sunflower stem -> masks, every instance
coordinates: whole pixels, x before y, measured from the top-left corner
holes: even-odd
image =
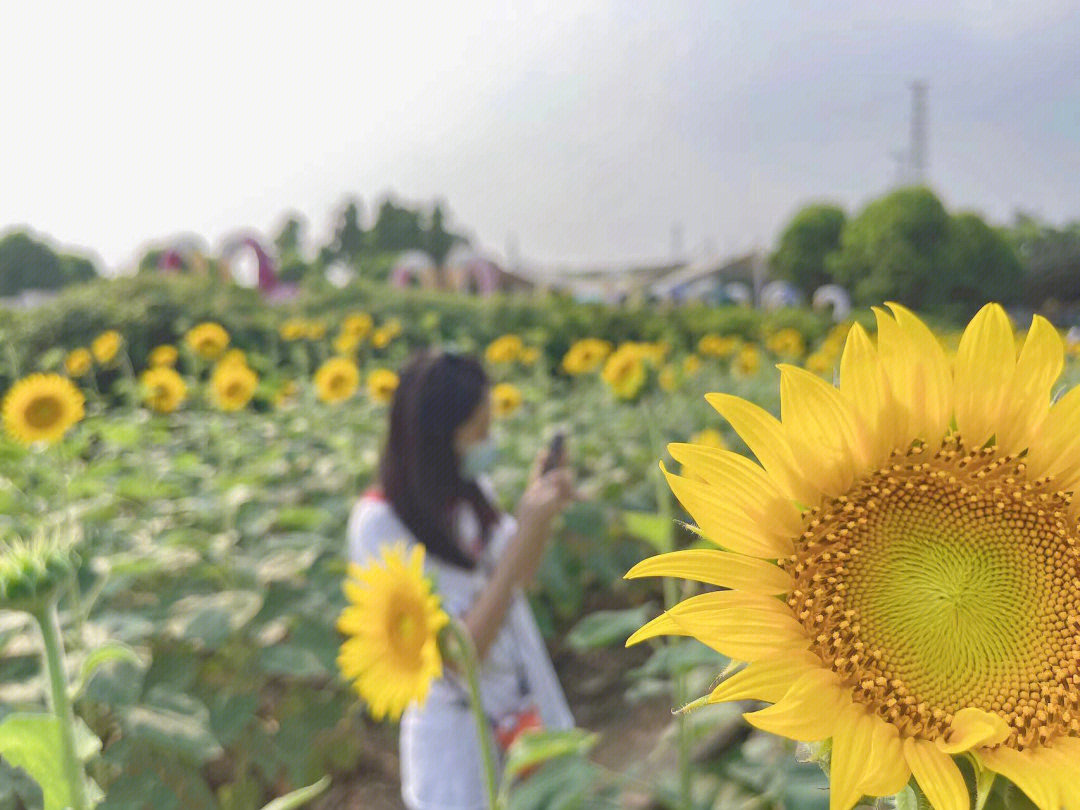
[[[51,600],[42,608],[33,614],[39,625],[43,637],[46,667],[50,684],[50,708],[58,720],[61,738],[61,754],[65,776],[68,783],[73,810],[88,810],[84,773],[76,752],[74,733],[74,715],[68,694],[63,644],[55,598]]]
[[[465,675],[470,698],[470,706],[476,726],[483,765],[485,785],[489,810],[499,810],[498,787],[494,756],[494,742],[491,729],[484,713],[481,699],[478,674],[479,664],[476,649],[472,639],[467,630],[459,621],[452,619],[447,623],[447,630],[453,640],[453,650],[456,661]]]

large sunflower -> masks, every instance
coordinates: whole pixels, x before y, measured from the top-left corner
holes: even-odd
[[[436,637],[448,619],[423,572],[424,547],[416,544],[409,553],[403,546],[384,548],[381,559],[364,567],[349,564],[349,577],[343,585],[349,604],[337,620],[337,629],[348,637],[339,650],[338,665],[343,676],[352,683],[376,720],[387,718],[395,720],[410,703],[425,701],[432,680],[442,676],[442,663]]]
[[[187,385],[179,373],[167,366],[155,366],[143,372],[140,379],[144,390],[144,400],[149,407],[160,413],[169,413],[175,411],[187,396]]]
[[[850,329],[841,361],[839,389],[806,370],[781,365],[781,421],[749,402],[721,393],[706,397],[741,436],[760,463],[727,451],[683,443],[668,447],[688,476],[667,475],[671,488],[705,535],[724,550],[684,550],[643,561],[628,576],[676,576],[729,588],[689,598],[637,631],[628,644],[662,634],[690,635],[748,666],[721,683],[707,699],[712,702],[754,698],[775,704],[746,716],[758,728],[803,741],[831,741],[831,809],[848,810],[864,795],[883,796],[899,792],[912,776],[935,810],[967,810],[969,795],[954,755],[967,753],[983,773],[1006,776],[1042,810],[1077,807],[1080,766],[1080,505],[1071,494],[1080,483],[1080,387],[1051,405],[1052,387],[1063,366],[1063,343],[1049,322],[1036,316],[1018,357],[1008,317],[997,304],[984,307],[966,328],[953,363],[925,324],[907,310],[891,304],[892,315],[879,310],[877,347],[858,324]]]
[[[253,396],[258,384],[258,375],[246,365],[241,363],[232,362],[217,365],[211,378],[211,392],[214,401],[221,410],[232,411],[244,408]]]
[[[17,441],[28,445],[39,441],[54,442],[60,439],[71,427],[82,419],[84,414],[84,396],[71,380],[61,375],[51,374],[32,374],[16,382],[4,397],[2,408],[4,426],[9,435]]]
[[[315,373],[314,380],[318,395],[321,400],[328,403],[337,403],[348,399],[354,394],[359,384],[360,374],[356,365],[352,360],[342,357],[334,357],[326,361]]]

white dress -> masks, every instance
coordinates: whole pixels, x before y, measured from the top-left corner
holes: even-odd
[[[463,683],[454,673],[447,672],[433,683],[424,706],[410,705],[402,715],[399,738],[402,797],[409,810],[486,810],[482,763],[476,730]],[[479,678],[482,703],[487,716],[495,722],[535,705],[545,729],[565,729],[573,726],[573,719],[525,595],[517,590],[512,599],[503,623],[483,662]],[[516,520],[505,514],[494,530],[483,558],[472,572],[425,554],[425,569],[449,614],[461,618],[466,614],[484,586],[488,574],[516,529]],[[418,542],[387,502],[379,497],[364,496],[353,508],[348,524],[348,557],[361,564],[379,553],[382,545],[402,541],[410,546]],[[478,532],[478,522],[471,509],[463,508],[458,513],[459,529],[466,538]]]

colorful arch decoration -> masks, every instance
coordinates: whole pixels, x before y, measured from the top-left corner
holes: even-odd
[[[250,249],[255,255],[257,262],[257,287],[267,300],[286,300],[296,296],[299,286],[281,281],[277,274],[276,263],[258,239],[249,234],[242,234],[226,240],[220,256],[223,278],[231,279],[230,261],[243,249]]]

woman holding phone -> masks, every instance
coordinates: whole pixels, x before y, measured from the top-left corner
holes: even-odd
[[[354,506],[348,525],[348,557],[361,564],[380,553],[382,545],[403,541],[425,545],[425,568],[447,612],[462,620],[472,638],[481,661],[480,680],[481,702],[501,751],[525,728],[570,728],[574,722],[522,588],[535,577],[554,519],[573,498],[573,482],[560,438],[537,456],[527,486],[512,516],[500,512],[486,473],[495,457],[490,435],[490,382],[476,358],[445,352],[420,352],[405,366],[389,412],[389,430],[379,469],[379,485],[367,491]],[[399,743],[403,800],[410,810],[483,810],[485,803],[481,751],[463,679],[447,668],[443,677],[433,683],[424,706],[411,705],[402,716]]]

